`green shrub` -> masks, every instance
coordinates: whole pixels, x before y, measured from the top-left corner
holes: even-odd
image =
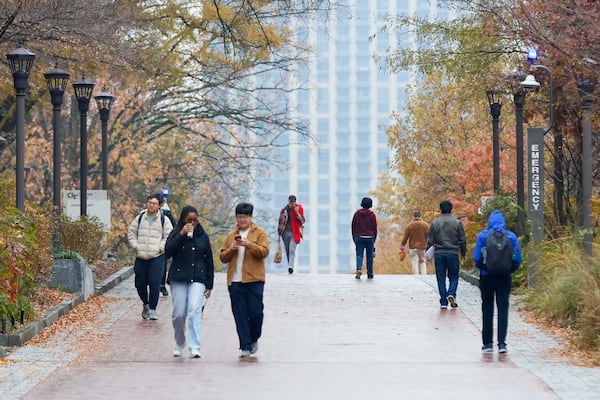
[[[92,262],[101,258],[102,248],[102,242],[105,238],[105,234],[102,223],[97,216],[82,216],[77,220],[73,220],[67,216],[63,216],[61,226],[61,236],[62,248],[74,251],[81,255],[83,259],[88,262]]]
[[[26,215],[14,206],[14,181],[14,176],[7,174],[0,174],[0,318],[19,319],[22,310],[27,318],[33,315],[31,300],[36,282],[46,280],[46,274],[52,266],[51,252],[52,222],[50,211],[27,205]]]

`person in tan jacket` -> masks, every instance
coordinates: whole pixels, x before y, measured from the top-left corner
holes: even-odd
[[[234,319],[239,340],[240,358],[246,358],[256,353],[258,349],[258,340],[262,334],[263,314],[264,307],[263,300],[263,294],[266,274],[265,267],[265,260],[269,253],[270,247],[266,231],[252,221],[253,205],[249,203],[239,203],[235,208],[236,220],[236,226],[226,237],[220,253],[220,261],[230,264],[227,273],[227,282]]]
[[[427,245],[427,238],[429,230],[429,226],[426,222],[422,220],[420,211],[414,211],[413,216],[413,220],[406,226],[401,244],[404,248],[408,242],[409,254],[413,274],[427,274],[426,256],[425,256]]]

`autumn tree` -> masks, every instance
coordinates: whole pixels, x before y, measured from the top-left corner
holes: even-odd
[[[228,211],[236,200],[247,195],[248,188],[267,163],[280,163],[271,152],[291,132],[307,136],[307,129],[303,121],[292,120],[287,95],[300,87],[286,78],[308,49],[297,43],[294,28],[301,28],[305,19],[326,16],[330,3],[326,1],[238,1],[125,1],[54,1],[5,1],[0,7],[0,48],[8,52],[19,38],[27,38],[27,47],[38,55],[31,77],[26,148],[49,148],[51,140],[50,112],[42,73],[56,62],[77,80],[83,72],[87,78],[112,89],[117,99],[109,123],[110,142],[109,184],[115,233],[122,232],[148,191],[168,186],[178,193],[177,202],[202,204],[204,216],[212,216],[217,230],[229,223]],[[67,93],[64,108],[71,111],[64,121],[63,188],[76,187],[78,172],[78,112],[72,97]],[[43,202],[50,198],[50,153],[27,150],[27,163],[33,167],[26,191],[29,200]],[[97,116],[90,112],[90,188],[99,187],[99,122]],[[9,144],[5,152],[12,153],[12,98],[8,95],[4,100],[8,106],[0,127]],[[4,78],[2,93],[11,93],[9,76]],[[11,157],[2,157],[3,169],[9,170]]]
[[[598,5],[585,1],[551,3],[540,1],[494,1],[447,1],[458,17],[450,21],[435,21],[400,16],[395,22],[390,22],[390,26],[398,28],[398,35],[409,35],[415,39],[412,47],[400,46],[398,51],[390,52],[385,58],[392,71],[398,69],[410,69],[423,76],[441,71],[449,81],[455,80],[470,88],[472,93],[481,93],[483,87],[507,86],[504,78],[510,75],[511,69],[523,62],[525,52],[531,47],[538,47],[546,57],[541,61],[551,69],[554,83],[554,103],[556,116],[552,132],[546,140],[553,166],[546,173],[552,180],[552,184],[547,186],[554,196],[553,207],[559,224],[575,223],[576,215],[573,199],[580,198],[577,187],[581,183],[578,137],[581,131],[579,99],[577,95],[575,78],[586,68],[582,53],[595,48],[587,46],[586,42],[596,37],[597,27],[591,27],[586,31],[585,27],[597,20]],[[535,126],[545,126],[548,120],[548,77],[538,70],[535,74],[544,89],[539,94],[528,94],[525,121]],[[502,114],[502,119],[511,118],[506,102]],[[577,40],[582,31],[586,32],[584,40]],[[467,108],[463,113],[470,113],[478,108]]]

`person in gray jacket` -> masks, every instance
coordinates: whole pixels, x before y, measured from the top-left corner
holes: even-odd
[[[437,218],[431,223],[428,235],[428,241],[427,248],[434,247],[434,256],[436,276],[440,298],[440,309],[447,309],[449,303],[453,309],[459,306],[456,301],[456,294],[458,285],[459,273],[459,253],[463,259],[466,257],[466,236],[462,223],[451,215],[452,207],[452,202],[445,200],[440,203],[441,216]],[[446,286],[446,277],[448,278],[449,286]]]
[[[156,310],[160,292],[161,280],[165,266],[165,247],[167,238],[173,228],[170,220],[162,215],[159,209],[161,200],[158,195],[154,194],[147,197],[146,208],[131,223],[128,230],[127,237],[130,247],[136,251],[136,257],[134,265],[135,285],[140,298],[143,303],[142,319],[158,320]]]

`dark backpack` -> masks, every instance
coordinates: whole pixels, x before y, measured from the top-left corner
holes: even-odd
[[[175,227],[176,223],[176,221],[171,211],[167,209],[160,209],[161,213],[169,219],[171,223],[173,228]]]
[[[493,230],[486,238],[486,245],[483,250],[483,261],[486,271],[491,275],[506,275],[511,273],[513,250],[510,240],[504,231],[497,231]]]

